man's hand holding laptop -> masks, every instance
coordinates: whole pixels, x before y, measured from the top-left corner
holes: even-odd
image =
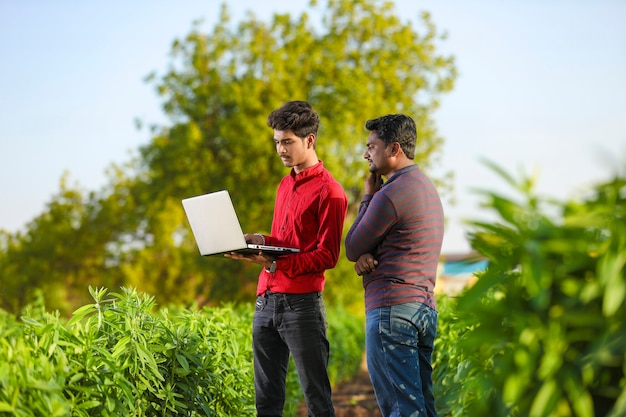
[[[273,262],[275,261],[275,257],[270,255],[263,254],[260,250],[258,253],[241,253],[235,252],[225,253],[224,256],[230,258],[234,259],[247,261],[255,263],[260,265],[264,267],[268,270],[272,267]],[[257,234],[251,234],[245,233],[244,237],[247,243],[259,245],[264,245],[265,242],[262,236]]]

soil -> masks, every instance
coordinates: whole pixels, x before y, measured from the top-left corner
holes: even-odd
[[[382,417],[376,401],[365,363],[362,363],[358,374],[352,379],[339,384],[333,388],[333,401],[336,417]],[[303,403],[295,417],[307,417],[306,405]]]

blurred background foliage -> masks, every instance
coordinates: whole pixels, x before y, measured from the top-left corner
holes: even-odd
[[[626,416],[626,176],[618,175],[612,180],[597,185],[582,200],[558,201],[534,193],[535,182],[531,177],[517,180],[495,164],[489,163],[509,184],[516,194],[512,197],[484,189],[484,208],[497,214],[495,222],[473,221],[471,237],[472,248],[490,261],[474,285],[454,300],[440,299],[440,324],[435,348],[434,371],[437,404],[441,414],[451,416],[610,417]]]
[[[362,159],[366,135],[364,121],[388,113],[405,112],[416,119],[419,139],[416,160],[427,173],[440,159],[443,144],[432,119],[442,94],[452,90],[457,72],[453,57],[438,53],[438,43],[443,40],[427,13],[422,14],[419,22],[407,22],[395,14],[392,2],[369,0],[330,0],[321,5],[311,0],[310,11],[320,12],[314,21],[306,11],[296,16],[276,13],[267,23],[249,12],[241,22],[232,22],[225,2],[218,22],[207,34],[196,21],[188,35],[172,42],[170,66],[162,73],[154,72],[146,80],[156,89],[169,122],[166,126],[150,126],[151,140],[139,149],[136,157],[124,164],[109,167],[106,186],[99,190],[84,190],[67,177],[61,178],[60,187],[43,212],[15,234],[0,231],[0,308],[13,313],[34,300],[35,291],[41,288],[47,306],[64,314],[85,303],[87,286],[114,288],[127,286],[156,295],[162,304],[191,304],[208,305],[230,300],[251,300],[254,295],[259,267],[218,257],[204,258],[199,255],[180,204],[180,199],[222,189],[229,189],[245,232],[269,232],[276,187],[281,177],[289,172],[275,155],[271,130],[265,123],[268,113],[290,99],[308,100],[321,115],[317,154],[345,189],[351,202],[345,229],[352,223],[367,168]],[[342,255],[338,266],[327,274],[327,301],[362,311],[361,284],[351,265]],[[435,179],[444,195],[451,186],[451,173]]]

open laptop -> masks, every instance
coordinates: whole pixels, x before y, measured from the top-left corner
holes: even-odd
[[[183,199],[182,204],[199,250],[201,255],[208,256],[232,252],[249,253],[256,253],[260,251],[268,255],[277,256],[300,252],[298,248],[292,248],[251,244],[246,242],[230,196],[227,190],[223,190],[203,195]]]

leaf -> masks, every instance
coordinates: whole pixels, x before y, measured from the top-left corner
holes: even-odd
[[[92,314],[97,311],[94,304],[88,304],[81,307],[74,311],[72,316],[68,322],[68,326],[73,326],[75,323],[80,321],[90,314]]]
[[[568,398],[571,403],[576,415],[579,416],[589,416],[593,415],[593,399],[588,391],[580,382],[574,373],[567,370],[563,373],[563,385]]]
[[[127,353],[127,347],[131,341],[131,336],[127,335],[118,340],[112,351],[112,356],[115,358],[119,358],[122,354]]]
[[[136,344],[135,346],[143,364],[146,364],[149,368],[151,372],[152,376],[160,380],[164,380],[164,379],[159,370],[155,360],[151,352],[144,345],[140,344]]]
[[[15,412],[15,408],[6,402],[0,401],[0,411],[5,412]]]
[[[189,364],[187,360],[184,356],[180,354],[176,354],[176,358],[178,362],[183,368],[186,372],[189,372]]]
[[[558,388],[556,383],[553,379],[543,382],[537,394],[532,402],[532,404],[529,417],[542,417],[549,416],[556,405],[557,401],[557,394]]]
[[[626,257],[623,252],[618,254],[606,255],[599,261],[598,270],[599,278],[606,284],[603,300],[603,313],[605,317],[611,317],[616,313],[626,298],[626,278],[624,268],[626,261]]]
[[[101,405],[101,402],[97,400],[89,400],[81,403],[75,406],[77,410],[83,410],[95,408]]]

